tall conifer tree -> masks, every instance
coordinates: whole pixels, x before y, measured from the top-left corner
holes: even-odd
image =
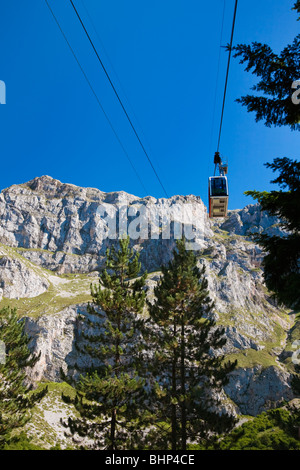
[[[279,220],[278,224],[284,231],[282,236],[254,233],[253,237],[266,253],[263,260],[264,276],[266,285],[278,302],[294,309],[300,309],[300,217],[299,213],[300,197],[300,162],[285,158],[276,158],[272,164],[266,164],[267,167],[279,172],[279,176],[270,182],[278,184],[280,189],[269,192],[248,191],[244,194],[251,196],[259,202],[262,210],[273,216],[277,216]]]
[[[189,442],[194,442],[207,438],[209,432],[221,433],[228,430],[234,423],[234,418],[226,414],[220,415],[215,407],[219,405],[218,400],[212,396],[214,392],[219,392],[227,381],[227,374],[234,369],[235,363],[224,363],[222,355],[213,355],[212,351],[217,350],[225,344],[224,329],[215,327],[215,323],[210,316],[213,306],[207,291],[207,281],[204,275],[206,268],[198,269],[195,252],[185,249],[185,240],[178,240],[173,259],[168,266],[162,267],[162,276],[154,291],[155,299],[149,306],[150,317],[147,330],[149,362],[144,365],[150,371],[155,381],[155,395],[152,402],[157,432],[148,435],[153,440],[152,444],[162,449],[186,450]]]
[[[129,238],[120,239],[118,252],[114,247],[107,251],[106,269],[100,274],[100,281],[98,286],[91,286],[93,299],[93,304],[88,307],[89,314],[96,318],[95,322],[86,321],[92,331],[85,335],[86,345],[84,349],[98,364],[91,371],[82,375],[80,381],[76,384],[77,394],[75,404],[81,415],[81,421],[70,419],[68,424],[72,431],[92,438],[97,448],[112,450],[120,450],[133,449],[137,447],[141,430],[142,413],[139,404],[144,392],[144,384],[142,379],[137,376],[135,360],[138,354],[140,330],[142,319],[138,316],[143,312],[146,294],[144,287],[146,278],[146,274],[138,278],[141,268],[138,253],[134,253],[130,246]]]
[[[253,42],[249,45],[245,44],[239,44],[233,48],[234,53],[234,57],[240,57],[240,64],[246,64],[246,71],[250,71],[259,78],[259,82],[251,88],[256,92],[255,95],[248,94],[236,100],[248,109],[249,112],[254,112],[256,116],[256,121],[264,121],[265,125],[269,127],[274,126],[288,126],[293,130],[300,130],[300,105],[295,103],[292,98],[295,91],[292,87],[299,81],[300,59],[300,33],[294,39],[292,43],[287,45],[279,54],[276,54],[269,45],[257,42]],[[293,9],[300,13],[300,3],[298,0],[294,5]],[[295,95],[299,98],[299,90]]]
[[[24,322],[19,318],[15,309],[6,307],[0,310],[0,345],[1,349],[0,366],[0,450],[9,441],[12,431],[25,425],[30,417],[30,410],[47,392],[47,387],[43,388],[40,392],[35,392],[29,393],[32,387],[26,384],[26,368],[31,367],[37,362],[38,356],[32,355],[28,347],[30,339],[24,332]]]
[[[266,163],[266,166],[279,174],[271,183],[277,184],[280,189],[269,192],[252,190],[245,193],[258,201],[262,209],[270,215],[279,217],[279,226],[286,231],[284,236],[271,236],[264,234],[254,234],[255,239],[263,248],[266,254],[263,261],[265,282],[269,290],[274,292],[274,296],[278,302],[295,309],[300,309],[300,269],[299,265],[300,253],[300,219],[299,215],[300,187],[300,162],[286,157],[277,158],[271,163]],[[256,121],[263,120],[266,126],[287,126],[293,130],[300,131],[300,104],[293,100],[293,84],[299,82],[300,60],[300,35],[297,35],[292,43],[286,46],[280,54],[275,54],[269,45],[254,42],[250,45],[240,44],[234,48],[235,56],[241,58],[241,63],[246,63],[246,71],[251,71],[260,79],[253,89],[258,92],[257,96],[249,95],[241,97],[238,101],[247,107],[248,111],[256,113]],[[298,0],[294,5],[293,9],[300,13],[300,1]],[[299,89],[295,95],[300,96]]]

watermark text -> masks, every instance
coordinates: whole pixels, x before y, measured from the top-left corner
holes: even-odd
[[[6,104],[6,86],[4,81],[0,80],[0,104]]]
[[[291,88],[296,90],[292,95],[292,100],[293,104],[298,105],[300,104],[300,80],[296,80],[292,83],[292,87]]]
[[[158,239],[165,240],[185,238],[187,249],[196,250],[201,248],[204,235],[203,233],[205,225],[203,209],[194,204],[188,203],[173,203],[171,206],[154,204],[127,203],[123,201],[115,205],[102,203],[96,208],[96,223],[95,232],[97,236],[103,239],[117,240],[128,236],[132,240],[139,240]]]

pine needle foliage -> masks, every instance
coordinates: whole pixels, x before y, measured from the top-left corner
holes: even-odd
[[[279,217],[279,225],[283,231],[282,236],[272,236],[265,234],[254,234],[253,236],[257,243],[261,245],[266,253],[263,262],[265,283],[269,290],[273,292],[273,296],[279,303],[291,308],[296,309],[300,309],[300,269],[299,265],[300,253],[300,217],[299,213],[300,201],[300,163],[284,157],[285,158],[276,158],[273,163],[265,165],[275,171],[279,172],[279,176],[271,182],[279,185],[280,190],[268,192],[248,191],[244,194],[251,196],[260,203],[262,210],[273,216]]]
[[[225,345],[224,329],[217,327],[211,316],[213,305],[208,293],[208,286],[204,265],[201,270],[197,266],[197,259],[193,251],[185,249],[185,240],[178,240],[173,259],[168,266],[162,267],[162,276],[154,291],[155,299],[149,306],[150,317],[147,323],[147,350],[148,360],[144,361],[145,368],[152,377],[152,388],[154,392],[152,399],[154,421],[152,430],[149,434],[151,448],[181,450],[186,450],[189,442],[198,442],[207,438],[210,433],[222,433],[231,428],[235,421],[232,416],[215,411],[220,404],[217,398],[217,394],[227,382],[229,373],[235,368],[236,363],[224,362],[223,355],[212,354]]]
[[[251,72],[259,78],[258,83],[251,88],[256,94],[249,94],[238,99],[237,101],[247,108],[248,112],[254,112],[256,116],[256,121],[263,121],[267,127],[276,126],[288,126],[293,130],[300,130],[300,105],[294,105],[292,98],[292,84],[299,79],[300,61],[300,35],[297,35],[291,44],[288,44],[278,55],[273,51],[269,45],[257,42],[253,42],[249,45],[245,44],[239,44],[233,48],[234,53],[234,57],[240,57],[240,64],[246,64],[245,70]],[[300,4],[298,0],[294,5],[293,9],[300,13]]]
[[[76,385],[77,395],[74,403],[81,415],[81,420],[74,420],[70,419],[68,424],[72,432],[93,439],[96,449],[122,450],[138,448],[140,439],[143,433],[141,404],[144,393],[144,380],[138,376],[136,363],[140,345],[142,317],[146,296],[145,283],[147,272],[138,278],[141,268],[139,254],[130,249],[130,238],[124,238],[119,241],[119,250],[113,246],[107,251],[106,268],[100,275],[99,285],[91,285],[91,291],[94,303],[88,306],[89,317],[95,320],[87,321],[88,331],[84,336],[85,344],[82,352],[88,354],[93,361],[93,365],[86,373],[82,373],[79,381]]]
[[[40,356],[32,355],[28,347],[30,339],[24,332],[24,321],[18,317],[16,309],[6,307],[0,310],[0,338],[2,350],[0,368],[0,449],[4,447],[10,440],[12,431],[25,425],[30,418],[30,410],[47,392],[47,387],[43,388],[40,392],[30,392],[32,387],[26,384],[26,370],[34,365]]]
[[[263,261],[264,275],[267,288],[274,293],[273,297],[279,303],[295,309],[300,309],[300,270],[299,266],[300,254],[300,217],[299,213],[300,195],[300,162],[286,157],[274,159],[272,163],[264,164],[274,172],[278,172],[279,176],[270,182],[279,185],[279,190],[269,192],[252,190],[244,193],[259,202],[261,209],[270,215],[279,217],[279,226],[282,230],[282,236],[272,236],[265,234],[253,234],[254,238],[262,247],[266,254]],[[287,126],[292,130],[300,130],[300,104],[293,103],[292,94],[292,85],[299,82],[300,58],[300,35],[297,35],[292,43],[287,45],[279,55],[275,54],[268,45],[254,42],[250,45],[240,44],[234,48],[235,57],[240,57],[241,63],[246,63],[246,71],[251,72],[261,79],[252,89],[258,92],[258,96],[248,95],[237,100],[247,107],[248,111],[256,113],[256,121],[263,120],[267,126]],[[293,6],[293,10],[300,14],[300,2],[297,0]]]

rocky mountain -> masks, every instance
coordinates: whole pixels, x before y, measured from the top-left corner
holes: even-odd
[[[227,341],[224,350],[228,357],[238,359],[238,368],[232,373],[225,391],[227,397],[224,406],[230,407],[239,415],[255,415],[294,397],[291,389],[292,343],[298,316],[276,305],[264,284],[261,266],[264,254],[250,236],[256,231],[283,235],[276,219],[260,211],[259,205],[250,205],[242,209],[231,211],[226,219],[209,220],[206,208],[200,198],[195,196],[174,196],[169,199],[141,198],[122,192],[105,193],[97,189],[64,184],[48,176],[41,176],[21,185],[14,185],[0,192],[0,307],[7,305],[15,306],[26,322],[26,329],[31,338],[31,350],[41,353],[40,359],[30,374],[29,379],[36,384],[42,380],[60,385],[60,367],[66,371],[68,365],[81,361],[88,363],[89,357],[78,357],[73,340],[83,327],[80,317],[90,299],[90,284],[97,281],[99,269],[104,265],[106,247],[117,242],[118,237],[129,233],[133,248],[139,252],[143,270],[148,270],[149,296],[153,295],[153,287],[159,278],[161,266],[170,260],[176,239],[185,234],[189,248],[196,251],[199,266],[205,264],[211,298],[215,301],[214,315],[218,324],[224,325]],[[59,433],[59,406],[47,416],[46,403],[43,412],[48,425]]]

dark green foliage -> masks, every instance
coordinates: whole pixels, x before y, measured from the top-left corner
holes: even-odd
[[[12,438],[3,446],[3,450],[15,451],[20,450],[24,451],[25,450],[39,450],[37,451],[43,450],[47,450],[39,446],[32,444],[28,438],[25,433],[21,432],[19,435]]]
[[[271,182],[279,185],[280,190],[268,192],[249,191],[245,192],[259,202],[262,209],[271,215],[279,217],[281,227],[288,232],[285,236],[270,236],[263,234],[255,236],[257,242],[262,246],[266,253],[263,263],[265,280],[268,289],[274,292],[274,296],[278,302],[292,308],[300,308],[300,273],[299,269],[300,249],[300,215],[299,211],[300,203],[300,163],[286,158],[275,158],[273,163],[266,163],[267,167],[279,172],[279,176]],[[261,79],[253,88],[255,91],[262,92],[265,96],[245,96],[239,100],[248,110],[256,112],[256,120],[264,120],[267,126],[278,126],[287,125],[293,130],[300,130],[300,106],[293,103],[291,97],[291,91],[292,83],[299,79],[300,61],[300,35],[298,35],[291,45],[286,46],[280,55],[276,55],[269,46],[256,43],[249,45],[239,45],[234,48],[236,57],[241,56],[241,63],[247,63],[246,71],[251,71]],[[293,6],[296,11],[300,12],[300,5],[298,0]]]
[[[285,157],[283,158],[275,158],[273,163],[266,163],[265,166],[272,169],[273,172],[278,171],[279,173],[278,177],[271,181],[271,183],[279,185],[281,189],[276,191],[268,192],[247,191],[246,194],[251,196],[258,200],[263,209],[273,215],[281,219],[281,225],[285,230],[293,232],[298,232],[300,228],[300,215],[299,211],[300,197],[300,162]]]
[[[149,303],[150,318],[147,323],[148,329],[144,331],[148,346],[148,360],[144,361],[145,369],[152,380],[152,385],[154,392],[151,402],[154,419],[152,430],[148,437],[151,448],[180,450],[186,450],[188,441],[197,442],[207,437],[210,431],[218,433],[228,431],[234,423],[234,418],[214,412],[212,407],[219,405],[218,400],[213,398],[211,391],[219,392],[227,381],[227,374],[235,368],[235,363],[223,363],[224,357],[213,355],[212,350],[217,350],[225,344],[224,329],[216,327],[214,321],[209,318],[213,306],[207,292],[207,281],[204,276],[204,269],[198,269],[197,260],[193,251],[186,250],[184,240],[178,240],[173,260],[167,266],[162,268],[162,277],[154,291],[155,299],[153,303]]]
[[[292,308],[299,309],[300,305],[300,268],[299,264],[300,254],[300,215],[299,211],[300,203],[300,162],[294,161],[287,158],[276,158],[273,163],[265,165],[275,171],[279,171],[279,176],[271,182],[279,185],[280,190],[268,192],[247,191],[246,194],[251,196],[260,203],[262,210],[266,211],[271,215],[280,217],[280,224],[283,229],[287,231],[286,236],[269,236],[264,234],[255,236],[256,241],[265,249],[266,255],[263,262],[265,282],[269,290],[273,291],[276,299],[287,306]]]
[[[300,450],[300,443],[298,431],[300,426],[300,412],[299,408],[295,408],[291,409],[281,408],[262,413],[261,415],[246,423],[238,427],[213,447],[216,449],[225,450]]]
[[[98,286],[90,286],[94,302],[88,309],[89,313],[96,320],[87,322],[90,331],[84,337],[86,341],[84,352],[89,354],[94,361],[93,367],[86,373],[82,375],[80,380],[76,385],[77,394],[74,404],[80,412],[82,419],[78,421],[69,420],[69,425],[72,431],[94,439],[96,447],[110,450],[133,449],[138,447],[139,434],[142,430],[142,412],[139,404],[144,394],[144,381],[136,374],[136,363],[141,342],[140,330],[142,322],[138,315],[142,313],[145,302],[146,293],[144,289],[146,274],[137,279],[141,266],[138,260],[139,255],[133,252],[129,245],[129,238],[120,240],[119,252],[113,247],[107,251],[107,258],[106,269],[100,274],[100,281]],[[88,420],[94,420],[93,425]]]
[[[296,10],[299,14],[300,12],[300,0],[297,0],[295,4],[293,9]]]
[[[12,431],[17,428],[24,426],[30,416],[29,411],[34,405],[38,401],[48,392],[46,387],[39,392],[29,393],[30,387],[25,384],[26,372],[26,367],[32,367],[39,358],[31,354],[28,345],[30,340],[24,332],[24,322],[18,318],[16,310],[6,307],[0,310],[0,339],[5,346],[5,358],[0,365],[0,448],[2,448],[9,439]]]
[[[241,57],[240,64],[246,63],[246,71],[253,71],[251,72],[261,79],[251,90],[263,94],[255,95],[246,95],[236,101],[247,107],[248,111],[256,113],[256,121],[263,120],[267,126],[278,126],[287,125],[293,130],[300,130],[300,105],[296,106],[292,101],[292,83],[299,79],[300,61],[300,35],[298,35],[290,45],[287,45],[279,55],[275,54],[268,45],[254,42],[250,45],[240,44],[233,48],[235,52],[234,57]],[[300,12],[299,0],[293,8]]]
[[[292,375],[292,378],[291,385],[295,394],[299,396],[300,396],[300,367],[299,365],[295,365],[295,371],[296,373]]]

